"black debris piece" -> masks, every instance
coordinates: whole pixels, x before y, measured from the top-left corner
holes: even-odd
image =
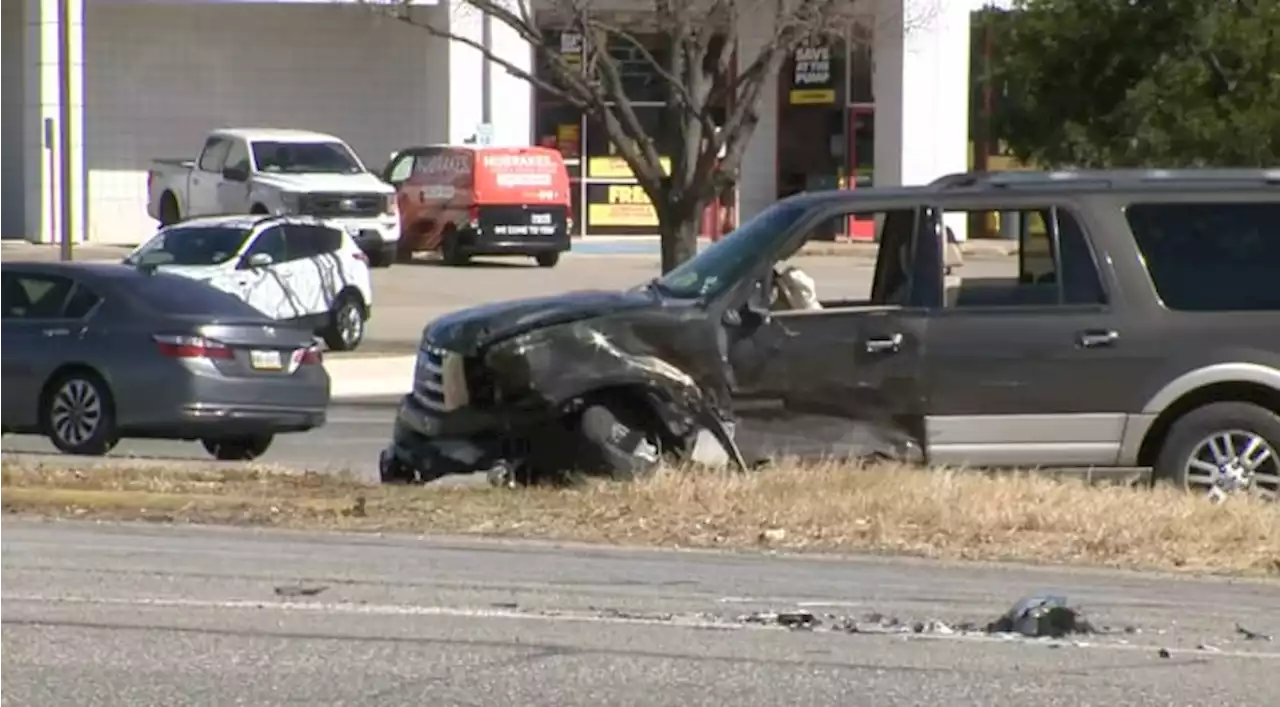
[[[1054,595],[1037,595],[1023,598],[1001,617],[987,626],[987,633],[1015,633],[1030,637],[1045,637],[1058,638],[1072,634],[1086,634],[1095,633],[1093,626],[1075,609],[1069,607],[1065,597]]]
[[[315,596],[326,590],[328,586],[320,585],[282,585],[274,587],[274,592],[277,596],[286,597],[292,597]]]
[[[778,625],[792,629],[812,629],[822,624],[812,612],[800,610],[774,613],[770,612],[755,612],[738,617],[738,621],[742,623],[764,625]]]
[[[519,603],[512,601],[501,601],[499,602],[491,602],[490,607],[497,609],[508,609],[513,610],[519,608]]]
[[[1157,654],[1161,659],[1167,659],[1171,657],[1171,654],[1169,650],[1165,648],[1160,648]]]
[[[1271,641],[1273,640],[1271,635],[1253,631],[1237,623],[1235,628],[1238,635],[1243,636],[1245,640],[1264,641]]]

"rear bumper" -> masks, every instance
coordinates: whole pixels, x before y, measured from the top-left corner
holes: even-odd
[[[548,237],[531,236],[527,237],[497,235],[490,233],[469,231],[460,233],[458,247],[461,254],[470,255],[534,255],[566,252],[571,249],[570,239],[566,233]]]
[[[127,436],[183,439],[267,435],[307,431],[325,425],[327,412],[325,408],[306,408],[236,405],[194,402],[181,405],[168,419],[156,419],[132,429],[122,430]]]

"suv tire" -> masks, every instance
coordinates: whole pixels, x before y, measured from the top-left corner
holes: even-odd
[[[329,322],[322,332],[322,337],[330,350],[339,351],[353,350],[359,346],[365,333],[365,314],[359,298],[349,291],[340,295],[329,315]]]
[[[657,470],[661,462],[661,451],[660,442],[653,433],[645,429],[636,416],[604,405],[592,405],[584,410],[580,418],[578,428],[591,460],[597,468],[588,471],[600,471],[619,481],[630,481],[650,475]]]
[[[1252,403],[1240,402],[1218,402],[1199,407],[1185,414],[1173,423],[1158,456],[1154,471],[1156,480],[1165,480],[1182,489],[1217,497],[1244,490],[1240,483],[1249,483],[1275,501],[1280,493],[1280,415]],[[1248,469],[1251,462],[1256,462],[1256,468]],[[1214,456],[1223,457],[1214,463]],[[1232,448],[1227,450],[1228,438]]]

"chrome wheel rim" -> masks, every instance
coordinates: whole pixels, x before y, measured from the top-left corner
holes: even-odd
[[[1195,446],[1185,465],[1186,479],[1192,489],[1204,491],[1212,500],[1220,500],[1228,495],[1240,493],[1253,493],[1273,501],[1280,497],[1280,456],[1266,439],[1254,432],[1235,429],[1212,433]]]
[[[348,304],[340,310],[338,318],[338,328],[343,341],[347,344],[352,344],[358,341],[362,335],[363,321],[359,311],[355,306]]]
[[[60,441],[69,446],[79,446],[89,440],[97,433],[102,422],[103,410],[102,402],[97,390],[90,382],[80,379],[73,379],[63,384],[56,393],[53,399],[50,418],[53,433]]]

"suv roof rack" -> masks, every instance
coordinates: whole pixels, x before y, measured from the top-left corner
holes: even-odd
[[[939,189],[990,187],[1000,188],[1041,187],[1052,184],[1084,188],[1108,188],[1127,185],[1154,184],[1221,183],[1226,182],[1255,185],[1280,185],[1280,167],[1270,168],[1113,169],[1094,169],[1039,171],[975,171],[951,173],[934,180],[928,186]]]

